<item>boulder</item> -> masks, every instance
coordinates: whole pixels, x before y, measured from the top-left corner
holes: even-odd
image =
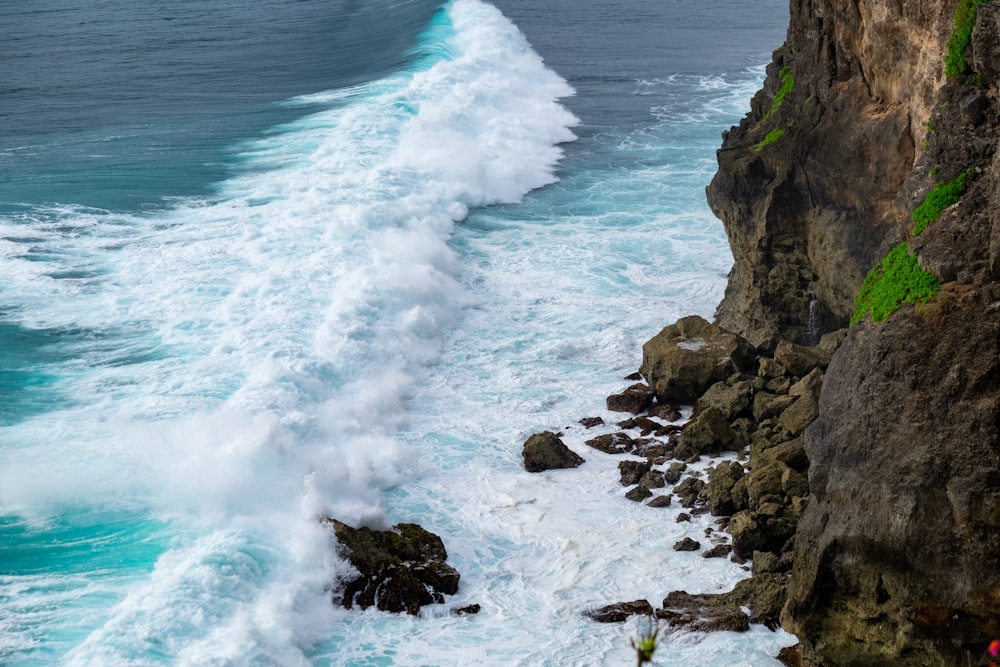
[[[664,487],[666,485],[664,473],[658,470],[650,470],[643,475],[639,482],[640,485],[648,489],[656,489]]]
[[[659,403],[650,408],[649,415],[665,421],[672,422],[679,421],[682,417],[681,413],[672,405],[664,403]]]
[[[620,481],[622,486],[631,486],[639,483],[640,479],[651,470],[651,464],[646,461],[641,461],[627,460],[625,461],[620,461],[618,466],[620,475]]]
[[[695,477],[688,477],[674,488],[674,493],[680,498],[682,507],[689,508],[694,506],[699,499],[701,493],[705,486],[705,482]]]
[[[738,462],[734,461],[722,461],[709,474],[709,479],[704,494],[709,504],[711,513],[717,516],[721,515],[728,516],[735,511],[732,492],[735,485],[744,475],[743,465]]]
[[[673,545],[673,551],[698,551],[701,547],[700,543],[689,537],[685,537]]]
[[[640,371],[655,391],[659,403],[678,401],[691,404],[714,383],[726,379],[735,371],[743,371],[752,364],[755,350],[745,339],[697,316],[688,316],[667,327],[643,345],[643,361]]]
[[[647,498],[651,497],[654,494],[647,488],[640,484],[628,491],[625,495],[626,498],[635,502],[641,502]]]
[[[749,618],[736,603],[723,594],[705,594],[695,595],[680,591],[673,591],[663,600],[662,609],[656,610],[656,616],[666,621],[672,627],[681,627],[694,631],[727,631],[744,632],[749,630]]]
[[[755,551],[765,550],[768,544],[768,539],[754,513],[748,510],[742,510],[731,517],[728,529],[731,534],[734,552],[743,559],[750,559]]]
[[[653,508],[658,508],[667,507],[671,505],[672,501],[672,494],[668,494],[664,495],[658,496],[648,502],[646,506]]]
[[[686,426],[678,439],[675,454],[678,458],[687,459],[707,451],[723,451],[730,448],[739,441],[725,414],[718,409],[710,407],[701,412]]]
[[[687,464],[682,462],[672,462],[665,472],[665,481],[670,484],[675,484],[680,481],[682,475],[687,469]]]
[[[640,383],[628,387],[624,392],[618,394],[614,394],[607,397],[606,402],[608,410],[616,412],[627,412],[633,414],[638,414],[645,411],[652,403],[655,395],[652,389],[647,385]]]
[[[707,558],[727,557],[732,551],[732,546],[728,544],[719,544],[714,546],[702,553],[702,557]]]
[[[551,432],[543,432],[531,436],[524,444],[522,453],[525,469],[529,472],[540,472],[552,469],[574,468],[584,463],[584,459],[568,448],[556,434]]]
[[[816,368],[824,369],[829,365],[833,351],[829,349],[802,346],[786,341],[781,341],[777,346],[774,353],[774,360],[786,368],[791,375],[802,378]]]
[[[338,579],[336,601],[349,610],[356,605],[364,609],[373,606],[383,611],[418,614],[422,605],[444,602],[443,595],[457,593],[460,574],[445,562],[447,554],[441,538],[413,523],[401,523],[390,530],[380,531],[364,527],[354,528],[334,519],[326,519],[322,522],[333,530],[339,544],[338,551],[357,571],[357,575]]]
[[[698,414],[710,408],[715,408],[729,421],[733,421],[748,411],[750,406],[751,383],[741,379],[741,375],[733,375],[725,381],[713,384],[696,402],[695,413]]]

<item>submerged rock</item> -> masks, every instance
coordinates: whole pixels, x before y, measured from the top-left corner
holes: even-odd
[[[358,572],[357,576],[345,577],[338,581],[340,591],[334,600],[349,610],[356,605],[364,609],[373,606],[383,611],[417,615],[423,605],[444,602],[444,594],[455,594],[458,589],[460,574],[445,562],[447,553],[440,537],[413,523],[402,523],[389,530],[379,531],[364,527],[354,528],[333,518],[323,520],[324,524],[333,529],[339,544],[339,552]]]
[[[629,602],[621,602],[612,604],[585,612],[586,616],[596,621],[604,623],[612,623],[623,622],[632,616],[640,615],[651,616],[655,613],[651,604],[646,600],[636,600]]]

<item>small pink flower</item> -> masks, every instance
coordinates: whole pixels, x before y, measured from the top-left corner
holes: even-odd
[[[1000,653],[1000,640],[993,640],[989,645],[987,650],[988,654],[992,657],[997,657]]]

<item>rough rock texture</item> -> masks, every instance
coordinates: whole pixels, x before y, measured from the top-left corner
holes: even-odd
[[[787,44],[776,52],[763,89],[753,98],[749,115],[727,134],[718,155],[719,170],[707,191],[709,204],[725,225],[735,260],[724,299],[718,310],[718,322],[758,345],[771,346],[780,338],[809,343],[811,336],[845,326],[853,310],[853,301],[866,273],[902,236],[898,224],[910,211],[896,198],[922,147],[927,122],[942,80],[942,47],[952,27],[953,1],[877,0],[843,3],[830,0],[793,0]],[[794,85],[772,112],[775,96],[784,83],[783,68],[793,77]],[[784,130],[779,139],[761,147],[769,132]]]
[[[793,0],[787,44],[776,52],[765,83],[740,126],[727,133],[719,153],[719,171],[708,190],[709,203],[726,227],[735,261],[717,322],[763,348],[775,348],[781,338],[804,344],[848,323],[863,276],[903,239],[922,267],[944,283],[928,305],[905,305],[883,322],[860,321],[830,360],[818,402],[807,385],[782,397],[782,379],[762,365],[751,410],[761,425],[751,441],[751,458],[767,454],[786,468],[780,473],[752,470],[745,480],[750,509],[733,516],[735,550],[766,542],[763,527],[801,515],[794,543],[794,563],[782,625],[799,637],[803,665],[973,665],[989,640],[1000,636],[1000,194],[1000,3],[982,4],[968,54],[971,72],[946,81],[942,69],[957,0]],[[917,236],[910,215],[936,183],[950,182],[963,172],[968,174],[962,198]],[[806,453],[810,496],[791,516],[773,515],[774,499],[802,494]],[[798,377],[799,351],[785,344],[774,361]],[[787,91],[779,105],[774,102],[783,85]]]
[[[357,575],[339,581],[338,603],[350,610],[355,604],[363,609],[373,606],[383,611],[418,614],[422,605],[444,602],[443,594],[457,593],[460,576],[456,570],[445,563],[447,554],[441,538],[416,524],[402,523],[390,530],[378,531],[366,527],[354,528],[334,519],[325,519],[324,523],[333,529],[339,543],[340,553],[357,569]]]
[[[675,400],[692,404],[710,385],[727,378],[735,371],[743,370],[753,359],[754,350],[746,340],[697,316],[688,316],[667,327],[643,345],[643,360],[640,372],[653,388],[660,403],[668,403]]]
[[[584,459],[568,448],[556,434],[546,431],[529,437],[523,446],[522,455],[525,468],[528,472],[540,472],[552,469],[574,468],[584,463]]]

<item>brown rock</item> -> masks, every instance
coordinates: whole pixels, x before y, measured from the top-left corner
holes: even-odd
[[[615,432],[617,433],[602,435],[586,441],[584,444],[600,451],[610,454],[621,454],[631,452],[635,447],[635,443],[633,439],[625,433],[621,432]]]
[[[636,600],[629,602],[624,602],[616,603],[585,612],[585,615],[598,622],[605,623],[616,623],[625,622],[629,617],[638,615],[651,616],[655,613],[652,605],[646,600]]]
[[[697,316],[688,316],[665,328],[653,338],[644,344],[641,372],[653,388],[660,403],[668,403],[675,400],[692,403],[714,383],[725,379],[735,371],[744,370],[753,360],[754,348],[740,337]]]
[[[584,463],[584,459],[569,449],[555,433],[549,432],[544,432],[530,436],[524,444],[522,453],[525,469],[529,472],[540,472],[552,469],[574,468]]]
[[[652,466],[648,461],[641,461],[627,460],[625,461],[620,461],[618,466],[620,474],[620,481],[623,486],[630,486],[638,484],[643,475],[649,472]]]
[[[701,547],[700,543],[688,537],[687,536],[673,545],[673,550],[678,551],[698,551]]]
[[[655,497],[647,503],[647,507],[657,508],[661,508],[670,506],[672,502],[672,494],[668,494]]]
[[[709,504],[710,510],[713,515],[731,515],[735,510],[733,499],[733,488],[744,475],[743,465],[738,462],[734,461],[722,461],[709,474],[709,479],[704,491],[705,496]]]
[[[607,397],[607,406],[608,410],[618,412],[627,412],[633,414],[638,414],[645,411],[652,403],[655,394],[652,389],[647,385],[639,383],[629,387],[623,392],[619,394],[615,394]]]

